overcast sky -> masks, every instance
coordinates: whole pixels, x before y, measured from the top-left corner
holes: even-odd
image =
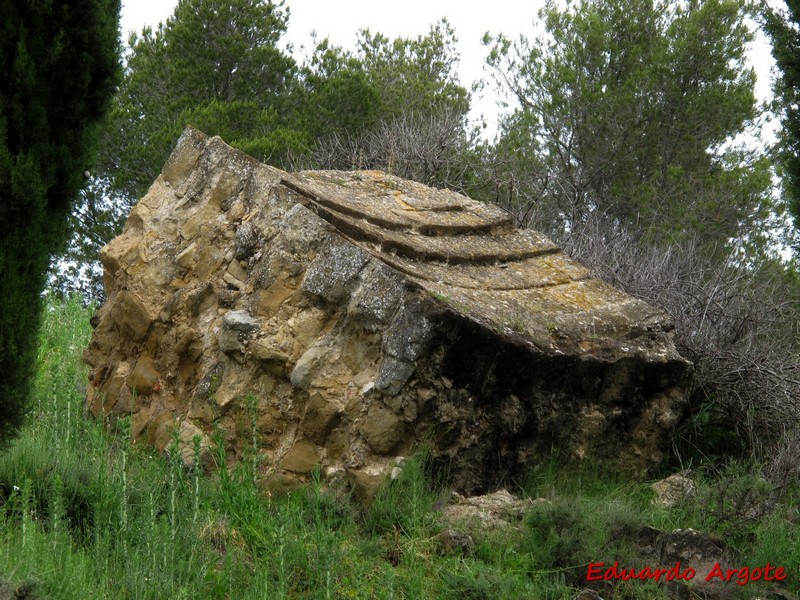
[[[487,3],[468,3],[463,0],[406,0],[402,2],[390,2],[374,0],[287,0],[286,5],[290,10],[289,28],[283,42],[293,44],[295,58],[301,62],[305,54],[302,47],[311,45],[311,32],[315,31],[319,38],[329,37],[334,44],[352,48],[358,30],[368,28],[374,32],[380,32],[390,37],[415,37],[427,32],[431,25],[445,16],[455,30],[459,43],[460,63],[459,74],[462,84],[467,87],[480,78],[488,78],[488,73],[483,69],[485,50],[480,41],[485,32],[502,33],[515,39],[521,32],[531,37],[535,34],[534,23],[539,8],[544,4],[543,0],[492,0]],[[127,40],[128,31],[138,31],[145,25],[155,26],[172,14],[177,0],[123,0],[122,19],[123,40]],[[750,53],[759,78],[757,93],[764,100],[769,94],[772,62],[767,42],[760,34]],[[497,97],[489,87],[482,97],[473,97],[473,116],[483,115],[492,131],[496,128]]]

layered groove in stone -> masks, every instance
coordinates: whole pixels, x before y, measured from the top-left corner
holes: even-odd
[[[379,172],[335,172],[325,171],[287,175],[281,182],[302,196],[305,205],[334,226],[351,240],[410,278],[442,302],[499,330],[509,330],[555,349],[601,335],[624,341],[655,331],[669,331],[671,324],[664,314],[592,277],[588,269],[566,257],[557,245],[536,231],[516,229],[506,213],[497,207],[477,202],[448,190],[435,190]]]
[[[513,223],[510,217],[499,208],[473,201],[448,190],[435,190],[432,195],[429,188],[414,183],[371,172],[305,172],[298,176],[287,175],[281,182],[334,214],[348,217],[377,226],[385,230],[413,233],[429,236],[452,236],[468,234],[479,234],[513,230]],[[431,196],[423,199],[423,194]]]

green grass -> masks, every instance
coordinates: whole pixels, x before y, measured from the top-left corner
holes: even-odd
[[[583,586],[586,564],[598,560],[635,564],[638,559],[635,534],[645,525],[667,529],[690,526],[727,537],[741,554],[741,564],[781,564],[793,572],[785,587],[798,594],[800,555],[798,495],[783,489],[778,497],[758,475],[757,465],[732,464],[724,471],[699,477],[697,497],[672,510],[652,507],[649,486],[623,480],[596,464],[565,470],[554,463],[533,470],[515,493],[548,500],[527,512],[518,531],[472,531],[476,547],[466,555],[442,555],[435,539],[444,526],[436,505],[444,491],[431,489],[426,474],[424,453],[408,460],[399,479],[383,487],[369,509],[331,495],[317,473],[307,486],[286,496],[268,495],[254,454],[240,465],[207,475],[184,468],[176,451],[161,457],[144,445],[132,443],[123,423],[113,434],[82,415],[85,372],[79,357],[90,335],[87,312],[73,301],[51,306],[41,332],[38,371],[28,424],[17,439],[0,453],[0,597],[7,586],[30,588],[29,598],[159,598],[454,599],[572,599]],[[664,598],[663,589],[640,582],[629,582],[603,594],[605,598]],[[761,515],[749,510],[769,497],[775,508]],[[735,591],[748,598],[764,588],[754,585]]]

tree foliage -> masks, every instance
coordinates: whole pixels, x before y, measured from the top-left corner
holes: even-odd
[[[195,125],[211,135],[221,135],[231,143],[240,145],[257,157],[275,162],[277,153],[285,153],[284,110],[295,67],[293,60],[277,47],[288,18],[279,5],[267,0],[234,0],[224,3],[213,0],[181,0],[171,17],[154,31],[147,29],[130,37],[124,81],[113,110],[111,127],[103,149],[101,175],[107,176],[115,189],[132,199],[142,194],[157,176],[181,132],[187,124]]]
[[[98,125],[107,111],[119,70],[118,38],[119,0],[32,0],[25,2],[2,0],[0,4],[0,133],[0,222],[2,229],[0,245],[0,425],[6,432],[20,422],[35,362],[35,343],[41,310],[40,299],[50,255],[61,249],[66,237],[66,221],[83,181],[83,172],[90,167],[99,135]]]
[[[455,32],[448,22],[444,19],[430,27],[428,34],[414,39],[402,38],[391,40],[379,33],[373,34],[368,30],[360,31],[357,42],[357,57],[363,65],[379,95],[381,103],[381,111],[385,119],[411,114],[427,115],[444,112],[459,112],[465,115],[469,109],[469,93],[459,82],[456,71],[459,59],[457,54]]]
[[[346,118],[347,127],[334,127],[334,131],[312,128],[313,132],[324,135],[346,131],[352,134],[368,128],[377,122],[415,115],[428,118],[431,114],[456,113],[466,116],[469,109],[469,93],[458,80],[456,69],[459,60],[454,29],[443,19],[431,26],[428,32],[415,38],[398,38],[391,40],[380,33],[373,33],[367,29],[358,32],[353,52],[330,44],[328,38],[318,42],[308,64],[304,66],[302,75],[308,103],[304,107],[305,117],[314,119],[316,107],[322,107],[323,116],[341,112],[345,109],[355,109],[348,115],[339,114],[339,119]]]
[[[456,70],[458,62],[455,32],[445,19],[431,26],[426,35],[391,40],[381,34],[363,30],[359,32],[354,53],[330,45],[327,39],[318,44],[309,65],[304,69],[310,109],[304,112],[319,125],[308,128],[315,138],[307,163],[318,168],[352,169],[357,168],[388,170],[400,176],[432,185],[462,188],[467,175],[472,140],[466,128],[471,95],[458,80]],[[342,89],[341,82],[349,82],[347,92]],[[326,100],[322,110],[313,110],[320,106],[320,100]],[[331,120],[327,115],[338,115],[338,121]]]
[[[748,15],[744,0],[721,0],[669,2],[658,0],[582,0],[563,9],[550,1],[541,13],[547,35],[532,42],[523,36],[516,43],[503,36],[483,40],[491,47],[488,62],[519,107],[505,120],[496,155],[514,160],[517,183],[512,187],[523,212],[537,201],[538,221],[554,221],[567,230],[595,212],[606,215],[614,222],[658,239],[681,237],[688,231],[716,244],[752,236],[769,213],[769,164],[764,157],[729,143],[744,132],[756,114],[753,71],[746,66],[745,49],[752,36],[743,19]]]
[[[316,45],[308,63],[301,70],[303,86],[301,108],[298,112],[298,124],[312,140],[344,135],[356,135],[373,126],[379,118],[380,106],[380,97],[363,62],[340,47],[332,46],[327,38]]]
[[[796,228],[800,228],[800,2],[796,0],[785,0],[786,12],[781,12],[772,8],[765,4],[763,14],[764,29],[772,39],[772,52],[780,71],[780,77],[776,83],[776,92],[781,116],[782,130],[779,143],[781,172],[786,200]]]

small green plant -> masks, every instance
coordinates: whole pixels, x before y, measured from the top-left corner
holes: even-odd
[[[467,314],[471,311],[468,306],[462,302],[458,301],[443,293],[432,290],[428,292],[431,297],[438,301],[451,307],[457,311]]]
[[[508,326],[514,331],[522,334],[526,333],[528,328],[527,323],[527,319],[521,315],[515,313],[508,321]]]
[[[430,296],[439,301],[449,305],[453,302],[451,298],[445,294],[435,291],[429,291]]]
[[[501,310],[496,315],[494,319],[498,333],[504,334],[509,330],[517,333],[524,334],[530,333],[530,328],[529,317],[525,314],[517,310]]]

